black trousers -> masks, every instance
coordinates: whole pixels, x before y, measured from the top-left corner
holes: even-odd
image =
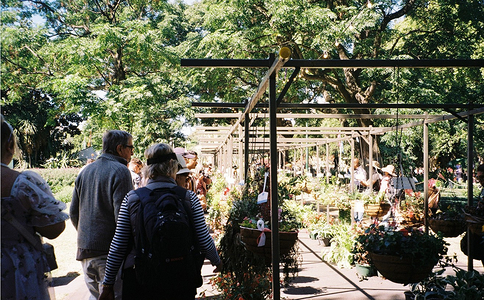
[[[188,287],[184,289],[164,289],[158,286],[152,287],[143,285],[138,282],[135,272],[133,268],[123,269],[123,279],[122,300],[137,300],[141,299],[146,300],[194,300],[196,295],[196,288],[192,288]]]

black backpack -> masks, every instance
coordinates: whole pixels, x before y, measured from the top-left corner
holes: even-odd
[[[173,290],[198,287],[202,285],[201,269],[204,257],[201,255],[197,237],[194,226],[190,202],[186,199],[187,190],[178,186],[151,190],[147,188],[142,188],[135,190],[140,200],[135,227],[135,241],[136,248],[134,269],[139,283],[144,286],[165,290]]]

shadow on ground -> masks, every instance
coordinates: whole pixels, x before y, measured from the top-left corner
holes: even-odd
[[[54,287],[67,285],[77,277],[80,275],[78,272],[70,272],[65,275],[66,276],[57,277],[53,277],[53,285]]]

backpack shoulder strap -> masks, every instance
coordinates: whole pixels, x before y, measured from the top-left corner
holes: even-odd
[[[151,194],[152,190],[145,187],[143,187],[135,190],[134,191],[140,200],[140,202],[145,203],[149,198]]]

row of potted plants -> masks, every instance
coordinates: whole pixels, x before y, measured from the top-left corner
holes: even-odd
[[[382,203],[375,194],[348,193],[339,186],[323,183],[318,188],[317,179],[310,181],[305,177],[281,177],[278,190],[280,204],[279,217],[279,232],[296,232],[303,227],[308,228],[313,238],[323,239],[331,238],[332,243],[329,251],[325,251],[323,258],[342,267],[350,267],[357,264],[371,266],[378,265],[383,256],[397,258],[397,262],[407,260],[404,264],[415,267],[426,265],[427,269],[418,277],[414,277],[415,270],[395,280],[392,275],[384,274],[385,277],[401,283],[419,282],[429,274],[432,268],[445,253],[446,245],[441,235],[426,234],[419,230],[400,229],[373,225],[366,229],[356,225],[351,225],[333,217],[314,211],[314,207],[296,202],[295,197],[302,186],[318,197],[314,197],[321,203],[335,205],[344,210],[348,210],[350,201],[362,201],[367,205]],[[257,221],[262,220],[270,238],[270,203],[258,204],[257,199],[261,191],[264,173],[269,170],[261,168],[245,187],[244,191],[231,190],[228,197],[230,209],[222,219],[227,220],[224,225],[219,247],[222,256],[234,265],[228,264],[225,270],[214,279],[217,285],[235,285],[233,289],[227,288],[225,295],[229,300],[234,298],[229,296],[242,295],[250,299],[254,291],[249,279],[247,290],[243,291],[240,282],[244,282],[244,275],[241,271],[250,267],[251,271],[269,278],[270,270],[267,265],[267,258],[247,251],[247,244],[242,237],[243,228],[257,229]],[[417,193],[408,193],[405,197],[406,201],[401,202],[405,211],[413,211],[420,215],[419,209],[423,209],[423,197]],[[288,269],[297,270],[297,244],[281,257],[281,262],[287,263]],[[433,212],[432,218],[436,220],[446,220],[458,216],[458,209],[452,210],[453,206]],[[380,274],[384,269],[380,265]]]

